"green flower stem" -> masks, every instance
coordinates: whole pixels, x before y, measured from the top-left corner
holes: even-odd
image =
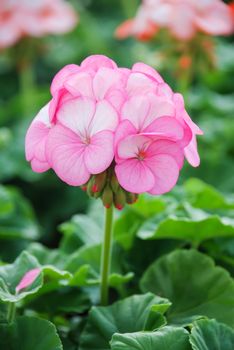
[[[16,307],[14,302],[9,302],[8,306],[7,319],[8,323],[12,323],[14,321],[16,312]]]
[[[100,296],[101,304],[103,305],[107,305],[108,303],[108,293],[109,295],[108,286],[108,281],[110,269],[111,260],[112,244],[112,237],[113,215],[113,206],[109,207],[111,208],[106,209],[105,226],[104,235],[104,239],[102,248],[101,267],[101,277]]]

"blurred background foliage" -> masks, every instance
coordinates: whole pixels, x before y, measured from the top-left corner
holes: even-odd
[[[156,39],[149,43],[139,42],[131,38],[123,41],[114,38],[114,31],[122,21],[135,15],[139,0],[73,0],[72,3],[79,13],[79,24],[72,32],[61,36],[49,36],[39,39],[26,39],[14,47],[0,52],[0,180],[3,185],[0,194],[1,211],[14,207],[11,220],[13,226],[19,225],[16,218],[17,214],[27,227],[25,232],[22,226],[16,236],[13,227],[14,244],[9,237],[0,236],[1,244],[0,253],[2,259],[12,260],[25,245],[28,239],[32,240],[40,236],[41,241],[51,247],[56,247],[60,238],[57,227],[76,213],[85,213],[89,202],[87,196],[80,189],[70,187],[60,181],[51,171],[44,174],[34,174],[25,159],[24,150],[24,138],[28,125],[38,111],[50,98],[49,85],[56,72],[65,65],[71,63],[79,63],[89,54],[105,54],[112,58],[121,66],[130,66],[137,61],[143,61],[154,66],[174,89],[180,90],[177,80],[175,65],[171,57],[162,58],[160,54],[161,50],[160,41]],[[233,75],[234,71],[234,60],[233,37],[215,39],[216,68],[204,70],[195,78],[186,95],[187,109],[192,117],[204,131],[205,136],[199,139],[199,147],[202,165],[198,168],[185,167],[182,172],[180,183],[192,176],[202,179],[230,196],[234,191],[234,89]],[[19,71],[19,61],[22,57],[28,60],[27,72],[22,76]],[[12,256],[8,256],[4,253],[10,243]],[[0,218],[0,234],[4,224]],[[166,60],[172,64],[169,68]]]

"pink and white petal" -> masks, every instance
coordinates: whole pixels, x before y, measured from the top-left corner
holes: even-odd
[[[41,269],[39,268],[34,268],[36,269],[29,270],[23,277],[19,283],[16,287],[16,291],[17,293],[33,284],[33,283],[39,275],[41,271]]]
[[[150,66],[143,63],[141,62],[137,62],[139,63],[134,64],[132,68],[132,71],[137,72],[143,73],[149,76],[154,79],[159,83],[163,83],[164,81],[163,79],[157,71]]]
[[[35,148],[34,153],[34,158],[38,159],[39,161],[43,162],[47,161],[46,158],[45,147],[47,140],[48,135],[49,133],[49,129],[46,130],[48,130],[46,135],[40,140]]]
[[[92,78],[89,73],[83,72],[79,72],[79,73],[71,75],[66,81],[64,84],[65,88],[74,96],[81,96],[79,95],[86,97],[93,98],[94,96],[92,85]]]
[[[172,99],[174,94],[173,93],[173,92],[169,85],[163,82],[159,84],[157,90],[157,94],[158,96],[162,96],[168,98],[168,99]]]
[[[75,98],[66,102],[60,106],[60,108],[57,113],[57,119],[60,123],[79,135],[86,135],[89,125],[91,122],[95,112],[95,104],[94,100],[83,97]]]
[[[49,128],[45,126],[46,125],[41,122],[33,122],[29,128],[26,135],[25,142],[25,147],[26,157],[27,161],[29,161],[34,157],[35,151],[41,141],[45,138],[46,138],[49,132]]]
[[[84,60],[82,61],[81,66],[83,68],[87,68],[91,69],[95,71],[98,71],[99,68],[104,67],[115,69],[117,66],[115,62],[107,57],[103,55],[91,55]]]
[[[145,152],[152,141],[150,138],[140,134],[135,134],[137,135],[132,135],[128,136],[120,141],[117,146],[117,154],[119,158],[123,159],[134,158],[138,157],[139,152]]]
[[[154,175],[155,183],[148,192],[154,195],[160,195],[164,193],[168,192],[176,185],[179,175],[179,167],[176,161],[172,156],[165,154],[159,154],[155,156],[147,158],[145,162]]]
[[[91,121],[89,125],[89,135],[92,136],[101,131],[107,130],[112,131],[114,131],[117,127],[119,119],[116,111],[112,106],[112,105],[105,100],[102,100],[96,104],[96,110]]]
[[[136,128],[134,127],[130,121],[126,120],[125,120],[121,122],[120,123],[115,133],[114,140],[115,160],[118,164],[121,161],[118,156],[117,149],[118,144],[120,141],[121,140],[128,136],[132,134],[136,134],[137,132]]]
[[[128,79],[126,88],[129,95],[130,96],[140,95],[144,93],[145,94],[151,92],[156,92],[157,86],[158,83],[152,78],[145,74],[136,72],[132,72],[134,73],[131,73]]]
[[[185,156],[188,162],[194,167],[198,167],[200,163],[200,158],[198,153],[197,146],[196,136],[194,135],[193,134],[192,140],[189,144],[184,150]]]
[[[152,157],[161,154],[165,154],[169,155],[175,159],[180,169],[182,168],[184,161],[184,149],[177,143],[172,141],[166,140],[159,140],[152,143],[151,143],[147,150],[147,157]]]
[[[160,134],[160,135],[170,139],[173,141],[176,141],[183,140],[185,130],[183,126],[176,118],[172,117],[162,117],[158,118],[145,128],[142,133],[147,134],[152,133]]]
[[[52,82],[50,90],[51,90],[51,94],[54,95],[55,92],[60,89],[64,86],[64,82],[68,79],[68,77],[75,73],[79,72],[80,68],[78,65],[72,64],[68,64],[70,65],[67,65],[58,72],[53,79]]]
[[[26,134],[25,143],[26,159],[29,161],[34,157],[36,148],[37,148],[41,141],[43,143],[43,139],[47,137],[50,128],[48,112],[48,104],[42,108],[34,119],[29,128]],[[44,157],[40,157],[40,160],[45,161]]]
[[[233,33],[233,22],[232,18],[231,13],[228,6],[221,1],[217,1],[212,7],[212,4],[208,10],[209,11],[203,11],[202,14],[199,14],[196,19],[196,24],[200,30],[204,31],[206,33],[213,35],[227,35]]]
[[[90,174],[87,169],[85,165],[84,159],[84,155],[85,145],[81,141],[78,135],[69,129],[60,125],[56,125],[49,133],[46,145],[46,154],[51,166],[60,179],[72,186],[78,186],[82,185],[88,181],[90,177]]]
[[[183,96],[179,93],[175,93],[173,96],[173,101],[175,102],[176,108],[176,116],[179,120],[182,119],[186,122],[191,129],[193,133],[201,135],[203,134],[203,132],[192,120],[188,114],[185,109]]]
[[[50,122],[52,123],[56,122],[57,118],[57,116],[56,114],[61,105],[67,101],[74,99],[73,95],[72,95],[64,88],[62,88],[54,93],[54,95],[51,100],[49,104],[49,114]]]
[[[103,99],[110,88],[115,87],[119,89],[123,84],[123,80],[122,75],[117,69],[114,69],[103,67],[97,71],[93,80],[93,88],[96,99],[99,100]]]
[[[114,88],[110,88],[105,97],[106,100],[118,111],[120,111],[123,105],[127,98],[124,90],[125,89],[121,90]]]
[[[172,32],[175,36],[177,38],[181,40],[188,40],[192,38],[194,36],[196,29],[194,21],[194,13],[192,7],[186,4],[182,3],[175,6],[173,12],[172,17],[170,23],[168,24]]]
[[[84,153],[84,160],[86,167],[91,174],[97,174],[102,172],[108,168],[112,162],[114,158],[114,134],[109,131],[102,131],[92,136],[90,140],[90,144],[86,146]]]
[[[141,130],[143,130],[149,125],[157,118],[167,116],[174,117],[175,115],[175,109],[174,105],[171,101],[164,97],[153,94],[148,94],[148,98],[150,102],[150,107],[146,117],[142,125],[141,126]]]
[[[125,120],[125,119],[129,120],[136,129],[139,130],[145,119],[149,111],[150,106],[149,101],[146,96],[134,96],[127,100],[126,102],[123,106],[121,113],[121,120]]]
[[[151,170],[146,166],[144,161],[141,161],[137,159],[128,159],[121,163],[116,165],[115,170],[118,181],[123,188],[128,191],[134,193],[142,193],[150,190],[154,185],[155,181],[154,176]]]
[[[58,2],[53,1],[47,4],[47,8],[45,6],[45,12],[47,9],[47,14],[45,16],[43,12],[38,14],[38,20],[40,20],[41,26],[44,29],[45,33],[62,34],[72,30],[76,24],[78,20],[78,16],[71,5],[69,3],[60,1]]]
[[[38,173],[42,173],[45,172],[50,169],[50,166],[48,162],[42,162],[39,160],[35,158],[34,157],[31,161],[31,166],[33,171]]]

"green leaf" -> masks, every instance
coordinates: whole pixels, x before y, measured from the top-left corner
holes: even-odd
[[[152,216],[165,210],[166,206],[166,202],[161,198],[155,198],[145,195],[141,195],[136,203],[126,208],[124,212],[120,213],[120,214],[116,219],[114,225],[114,235],[115,239],[123,248],[127,250],[131,248],[133,244],[133,241],[139,228],[143,224],[144,220]]]
[[[214,318],[231,326],[234,326],[233,307],[234,309],[234,282],[228,273],[222,268],[215,266],[213,260],[205,255],[193,250],[178,250],[162,257],[157,260],[147,269],[142,278],[140,283],[142,291],[146,292],[150,291],[167,298],[172,302],[172,306],[168,311],[167,316],[168,322],[178,324],[186,325],[198,318],[204,316]]]
[[[111,350],[155,350],[157,349],[162,350],[190,350],[191,348],[189,344],[188,338],[188,333],[185,329],[181,328],[171,327],[165,327],[160,329],[155,332],[142,332],[123,334],[114,334],[111,341]]]
[[[210,350],[208,349],[217,350],[234,350],[234,331],[229,327],[225,325],[214,320],[207,320],[206,319],[195,322],[191,332],[190,338],[190,342],[193,350]]]
[[[86,311],[90,308],[90,301],[86,294],[83,293],[79,288],[64,287],[57,290],[50,292],[45,295],[40,295],[35,298],[35,300],[31,300],[27,305],[27,307],[31,308],[40,312],[47,313],[53,315],[64,313],[82,313]]]
[[[67,255],[62,252],[61,250],[57,249],[50,249],[42,245],[43,244],[33,242],[27,247],[27,251],[31,254],[37,258],[38,262],[42,265],[52,265],[60,269],[63,269],[67,258]]]
[[[6,187],[5,187],[2,185],[0,185],[0,218],[5,216],[12,212],[12,211],[14,207],[12,199],[10,194]]]
[[[150,293],[143,295],[138,295],[132,296],[117,302],[110,306],[106,307],[93,307],[89,314],[88,320],[81,338],[80,350],[94,350],[99,349],[101,350],[110,349],[109,342],[114,333],[119,333],[134,332],[144,330],[146,325],[149,325],[148,317],[152,317],[151,314],[152,310],[155,312],[164,313],[170,305],[170,302],[166,299],[161,298]],[[155,324],[151,323],[152,329],[154,329]],[[157,321],[157,327],[158,325],[158,318]]]
[[[0,349],[13,350],[62,350],[62,344],[56,330],[55,326],[50,322],[46,320],[33,317],[28,317],[24,316],[16,319],[16,321],[10,325],[4,324],[0,325]]]
[[[86,215],[80,214],[72,217],[70,221],[64,223],[59,226],[60,231],[66,236],[66,235],[71,236],[77,240],[77,245],[81,246],[82,245],[93,245],[101,242],[103,233],[102,232],[102,228],[90,217]]]
[[[82,247],[72,254],[67,260],[65,267],[66,270],[70,271],[74,275],[70,282],[70,285],[74,286],[78,286],[97,285],[100,283],[100,273],[101,251],[102,247],[100,243],[95,245],[86,245]],[[126,274],[122,273],[122,268],[120,264],[120,255],[122,252],[118,246],[114,245],[113,250],[112,260],[111,273],[109,277],[109,285],[116,288],[132,279],[133,275],[131,272]]]
[[[0,215],[0,239],[12,239],[19,238],[29,240],[37,239],[39,237],[39,233],[38,228],[32,208],[29,203],[20,193],[17,189],[10,187],[5,187],[1,186],[0,196],[3,196],[2,199],[5,203],[3,206],[4,215]]]
[[[193,178],[187,181],[184,185],[185,190],[188,197],[189,197],[190,203],[194,206],[198,208],[211,210],[224,209],[234,209],[234,201],[232,201],[227,197],[226,197],[215,189],[215,188],[199,179]]]
[[[27,272],[31,270],[37,268],[41,268],[38,262],[33,256],[28,253],[24,251],[16,260],[13,264],[5,265],[0,267],[0,300],[7,302],[16,302],[24,298],[29,295],[37,292],[41,287],[43,283],[43,278],[42,273],[39,274],[33,283],[22,291],[16,294],[16,287]]]
[[[188,203],[185,203],[181,214],[179,210],[174,214],[158,216],[148,220],[142,225],[137,234],[142,239],[178,239],[188,241],[195,245],[199,245],[202,241],[218,237],[234,237],[234,219],[227,217],[221,217],[217,215],[211,215],[202,210],[191,207]]]

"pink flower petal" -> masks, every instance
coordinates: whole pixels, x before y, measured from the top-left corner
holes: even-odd
[[[90,143],[86,148],[84,152],[84,159],[85,165],[88,171],[92,174],[97,174],[102,172],[108,168],[112,162],[114,157],[114,136],[112,132],[108,131],[103,131],[98,133],[91,137]]]
[[[152,141],[150,138],[140,134],[135,134],[137,135],[131,135],[125,138],[118,143],[117,152],[118,157],[122,159],[134,158],[138,157],[139,152],[147,149],[149,145]]]
[[[194,15],[193,10],[189,4],[183,3],[174,6],[174,7],[171,21],[169,25],[172,32],[178,39],[183,40],[187,40],[192,38],[196,30],[196,28],[194,22]]]
[[[42,173],[50,169],[50,166],[48,162],[42,162],[35,158],[34,157],[31,161],[31,166],[33,171],[37,173]]]
[[[150,108],[150,104],[149,101],[146,96],[134,96],[127,100],[123,107],[121,114],[121,118],[122,120],[126,119],[129,120],[136,129],[139,130],[143,124],[146,117],[148,113]]]
[[[93,116],[95,112],[95,101],[87,98],[75,98],[62,104],[57,113],[57,118],[60,123],[73,131],[79,135],[82,134],[83,136],[87,134],[87,131],[92,120]]]
[[[179,167],[176,161],[172,156],[165,154],[158,154],[153,157],[150,157],[145,160],[145,163],[149,168],[154,175],[155,182],[148,192],[154,195],[160,195],[164,193],[168,192],[175,186],[179,176]]]
[[[171,101],[164,97],[155,95],[156,94],[150,94],[146,97],[150,102],[150,106],[146,117],[143,122],[141,126],[141,130],[145,129],[148,126],[157,118],[167,116],[175,116],[175,109],[174,105]]]
[[[197,148],[197,143],[196,138],[197,137],[193,136],[192,140],[189,144],[184,150],[184,151],[186,158],[190,164],[194,167],[198,167],[200,163],[200,159]]]
[[[154,121],[146,128],[145,128],[143,132],[144,134],[155,133],[163,135],[168,138],[169,138],[174,141],[183,140],[184,136],[184,128],[182,124],[175,118],[171,117],[160,117],[162,118],[158,118]]]
[[[169,155],[175,159],[180,169],[182,168],[184,161],[184,159],[183,148],[181,147],[175,142],[168,140],[159,140],[154,142],[148,147],[147,152],[147,157],[153,157],[157,155]]]
[[[91,121],[89,125],[90,135],[91,136],[101,131],[107,130],[111,131],[115,130],[118,124],[118,115],[117,113],[110,103],[109,104],[106,100],[102,100],[96,104],[96,110]]]
[[[108,102],[118,111],[120,111],[123,105],[127,98],[126,94],[123,89],[110,88],[108,92],[107,92],[105,97]]]
[[[142,93],[155,92],[156,92],[157,84],[156,86],[156,81],[150,77],[142,73],[134,72],[130,74],[127,84],[127,91],[129,95],[129,96],[142,95]]]
[[[46,147],[46,154],[51,166],[56,173],[63,181],[72,186],[78,186],[82,185],[88,181],[90,174],[87,169],[84,162],[84,153],[86,145],[82,142],[78,135],[69,129],[61,125],[57,125],[52,128],[48,136]]]
[[[225,4],[221,1],[217,1],[206,11],[202,11],[196,18],[196,23],[199,28],[206,33],[213,35],[227,35],[233,33],[233,23],[230,11],[227,5]]]
[[[159,83],[163,83],[164,81],[163,79],[157,71],[148,65],[145,64],[141,62],[140,62],[133,65],[132,69],[134,72],[138,72],[143,73],[153,78]]]
[[[146,166],[144,161],[141,161],[137,159],[128,159],[121,163],[116,165],[115,170],[118,180],[121,186],[126,190],[135,193],[142,193],[150,190],[154,185],[155,181],[154,176],[151,170]]]
[[[68,78],[69,77],[75,73],[78,73],[80,69],[80,67],[74,64],[69,64],[71,65],[67,65],[60,70],[55,76],[52,81],[51,88],[51,93],[53,96],[55,92],[60,89],[64,86],[64,84]]]
[[[48,113],[48,104],[42,108],[31,124],[27,132],[25,140],[25,144],[26,160],[30,161],[34,160],[33,165],[33,170],[37,172],[41,172],[46,171],[42,169],[48,170],[49,166],[46,159],[45,150],[45,145],[48,135],[50,128],[49,118]],[[39,163],[43,163],[43,166],[36,166],[38,160]]]
[[[122,84],[123,84],[122,79],[122,75],[118,70],[110,69],[112,68],[101,67],[97,72],[95,76],[93,81],[93,85],[94,93],[98,101],[104,98],[107,93],[109,89],[114,87],[120,89]]]
[[[95,71],[102,67],[113,68],[113,69],[118,67],[117,66],[115,62],[107,57],[103,55],[92,55],[88,57],[81,63],[81,67],[84,68],[89,68],[94,70]]]
[[[73,96],[77,96],[82,95],[80,96],[86,97],[93,98],[94,96],[92,85],[92,78],[89,73],[84,72],[80,72],[76,74],[73,74],[65,81],[64,85],[67,91],[69,91]]]
[[[136,128],[133,125],[129,120],[125,119],[119,123],[118,127],[115,133],[115,137],[114,144],[116,148],[118,146],[116,145],[120,142],[119,141],[132,134],[136,134],[137,132]]]
[[[36,268],[27,272],[23,277],[19,283],[16,287],[16,293],[18,293],[22,290],[28,287],[33,284],[33,283],[39,275],[41,271],[40,268]]]

